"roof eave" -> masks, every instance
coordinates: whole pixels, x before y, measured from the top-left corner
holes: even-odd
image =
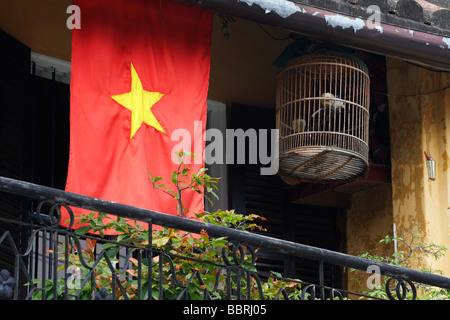
[[[172,0],[186,5],[204,8],[204,9],[279,27],[307,36],[362,50],[423,64],[435,68],[450,71],[450,39],[441,35],[433,34],[379,22],[374,25],[374,21],[363,18],[350,16],[284,0]]]

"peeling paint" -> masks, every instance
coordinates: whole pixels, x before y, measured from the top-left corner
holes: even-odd
[[[378,26],[373,27],[380,33],[383,33],[383,27],[379,26]]]
[[[392,185],[394,222],[398,226],[397,230],[411,231],[415,230],[423,232],[428,241],[449,246],[448,228],[449,224],[447,209],[449,205],[449,191],[448,180],[450,169],[450,153],[447,146],[448,132],[448,94],[444,92],[444,96],[430,95],[408,99],[389,98],[389,113],[390,121]],[[450,80],[446,75],[421,70],[417,67],[409,65],[394,59],[387,58],[387,78],[389,90],[393,92],[413,92],[425,88],[429,90],[437,89],[442,87],[442,81]],[[436,180],[429,180],[424,162],[423,153],[424,149],[434,154],[436,161]],[[450,259],[446,259],[439,267],[449,274]],[[447,47],[446,43],[442,42],[443,46]],[[402,31],[405,35],[409,37],[406,32]],[[426,39],[423,44],[427,43]]]
[[[354,32],[355,32],[364,28],[365,24],[363,20],[359,18],[353,19],[336,14],[337,15],[325,15],[324,17],[326,21],[327,24],[334,28],[339,27],[343,28],[341,29],[353,28]]]
[[[443,160],[442,166],[443,172],[447,171],[449,167],[449,161],[450,159],[446,151],[445,150],[441,156]]]
[[[443,37],[442,40],[443,42],[447,44],[447,49],[450,49],[450,38]]]
[[[243,2],[250,6],[254,4],[264,9],[266,14],[267,14],[273,11],[283,18],[286,18],[297,12],[306,13],[306,10],[296,5],[292,2],[283,0],[240,0],[238,1]]]
[[[372,188],[364,190],[352,195],[351,207],[346,212],[346,222],[345,229],[347,234],[346,237],[347,254],[357,255],[363,252],[375,250],[378,254],[383,255],[383,254],[390,255],[392,247],[386,246],[380,243],[380,239],[391,233],[393,220],[392,203],[392,193],[390,185],[386,184],[380,184]],[[349,286],[357,286],[354,281],[349,281]]]

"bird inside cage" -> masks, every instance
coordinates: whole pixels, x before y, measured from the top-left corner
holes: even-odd
[[[293,130],[293,134],[294,133],[304,132],[306,127],[306,121],[302,119],[298,118],[300,119],[295,119],[291,121],[291,129]]]
[[[321,95],[321,98],[325,98],[326,99],[321,99],[321,107],[316,111],[312,114],[312,117],[315,117],[316,115],[317,114],[323,110],[328,108],[336,112],[339,111],[339,112],[345,109],[345,104],[344,102],[339,99],[341,99],[339,95],[334,96],[332,93],[326,92]]]
[[[327,123],[335,123],[329,120],[335,120],[337,114],[345,110],[346,105],[338,94],[334,95],[330,92],[326,92],[321,95],[320,106],[320,108],[313,113],[311,117],[313,121],[317,122],[317,130],[330,130],[333,128],[327,128]]]

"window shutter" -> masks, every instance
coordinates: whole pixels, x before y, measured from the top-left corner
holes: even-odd
[[[28,180],[29,160],[27,150],[29,150],[30,124],[31,117],[30,112],[29,90],[30,68],[30,49],[26,46],[0,29],[0,176],[21,180]],[[22,220],[27,209],[28,203],[15,196],[0,192],[0,217],[9,219]],[[10,272],[14,272],[14,256],[10,246],[7,242],[0,244],[0,269],[6,269]],[[0,236],[7,230],[11,233],[17,248],[21,251],[21,244],[26,240],[20,226],[0,222]]]
[[[230,174],[229,183],[230,207],[241,213],[249,214],[254,213],[262,216],[268,220],[259,223],[268,231],[261,234],[330,250],[339,250],[338,208],[314,207],[291,203],[288,185],[284,183],[278,175],[260,175],[261,164],[244,164],[231,164],[229,170]],[[319,267],[317,262],[288,256],[280,253],[258,250],[257,270],[269,273],[271,271],[279,272],[288,277],[298,278],[303,281],[319,284]],[[275,109],[268,109],[251,107],[239,105],[232,105],[230,109],[229,120],[230,129],[270,129],[275,128]],[[325,285],[340,287],[340,268],[324,265],[324,281]],[[245,151],[248,152],[248,145]]]

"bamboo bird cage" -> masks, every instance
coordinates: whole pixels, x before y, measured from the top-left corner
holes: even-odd
[[[294,59],[280,70],[277,81],[277,127],[279,134],[280,162],[279,173],[282,179],[289,184],[294,185],[300,182],[313,182],[322,183],[347,181],[366,175],[368,171],[369,107],[369,78],[367,69],[363,62],[358,59],[347,56],[320,54],[311,54]]]

